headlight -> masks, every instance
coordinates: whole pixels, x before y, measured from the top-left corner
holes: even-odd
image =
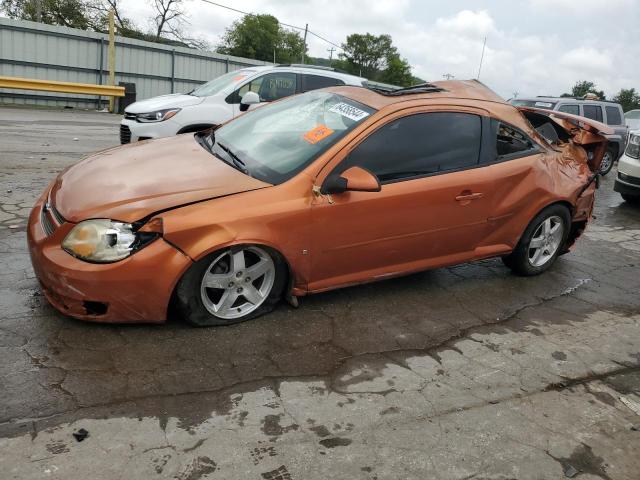
[[[634,158],[640,158],[640,134],[630,134],[628,144],[625,152],[627,156]]]
[[[136,119],[140,122],[146,123],[155,122],[159,122],[167,120],[171,118],[177,114],[181,109],[179,108],[175,108],[173,109],[167,109],[155,111],[154,112],[137,114]]]
[[[134,252],[152,241],[160,235],[161,229],[160,219],[156,219],[136,231],[133,225],[106,219],[93,219],[80,222],[68,233],[62,243],[63,249],[74,256],[87,261],[101,263],[109,263],[124,259]],[[151,224],[153,228],[144,228]],[[157,227],[159,222],[160,232]]]

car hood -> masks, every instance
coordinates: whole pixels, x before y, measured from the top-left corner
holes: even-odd
[[[626,119],[626,124],[629,128],[629,130],[636,130],[640,129],[640,119]]]
[[[267,187],[271,185],[248,176],[237,170],[202,148],[196,141],[192,133],[173,137],[136,143],[111,149],[95,154],[63,171],[56,180],[51,191],[50,199],[57,210],[66,220],[74,223],[91,218],[109,218],[125,222],[137,221],[159,211],[214,198]]]
[[[195,105],[201,103],[205,98],[191,95],[179,94],[180,93],[160,96],[136,102],[128,106],[125,110],[128,113],[138,114],[139,113],[147,113],[163,109],[172,108],[180,108]]]

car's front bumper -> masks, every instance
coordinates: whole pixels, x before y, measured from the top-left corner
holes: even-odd
[[[614,190],[623,194],[640,196],[640,159],[632,158],[624,154],[619,161],[617,178],[616,178],[614,186]]]
[[[176,135],[181,128],[180,124],[171,119],[160,122],[141,123],[131,119],[123,118],[120,124],[120,140],[121,144],[129,143],[144,139],[151,139],[167,137]]]
[[[124,260],[108,264],[89,263],[73,257],[61,248],[61,242],[74,224],[60,222],[50,213],[51,208],[43,212],[44,196],[35,205],[30,215],[27,235],[32,264],[45,296],[54,307],[64,314],[79,319],[97,322],[126,323],[159,323],[166,320],[169,303],[176,282],[193,261],[163,240],[158,239]]]

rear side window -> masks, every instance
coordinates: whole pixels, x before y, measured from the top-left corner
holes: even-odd
[[[302,92],[334,86],[345,85],[344,81],[334,78],[317,75],[304,74],[302,77]]]
[[[579,105],[563,105],[558,108],[558,111],[575,115],[580,115],[580,112]]]
[[[607,121],[607,125],[620,125],[623,123],[619,108],[615,106],[605,106]]]
[[[583,105],[584,117],[592,119],[597,121],[602,122],[603,118],[602,112],[602,108],[597,105]]]
[[[353,166],[361,166],[376,174],[382,183],[439,173],[477,165],[480,150],[481,134],[481,119],[478,115],[450,112],[433,112],[435,113],[416,114],[395,120],[377,130],[356,147],[340,166],[339,173]]]
[[[519,130],[507,124],[492,119],[491,123],[492,127],[492,132],[496,139],[496,152],[495,159],[500,160],[510,157],[520,156],[535,149],[533,141],[525,134]]]

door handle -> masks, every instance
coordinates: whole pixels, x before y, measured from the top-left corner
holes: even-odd
[[[460,202],[469,201],[482,198],[484,194],[482,193],[472,193],[469,191],[464,191],[459,195],[455,197],[455,200]]]

